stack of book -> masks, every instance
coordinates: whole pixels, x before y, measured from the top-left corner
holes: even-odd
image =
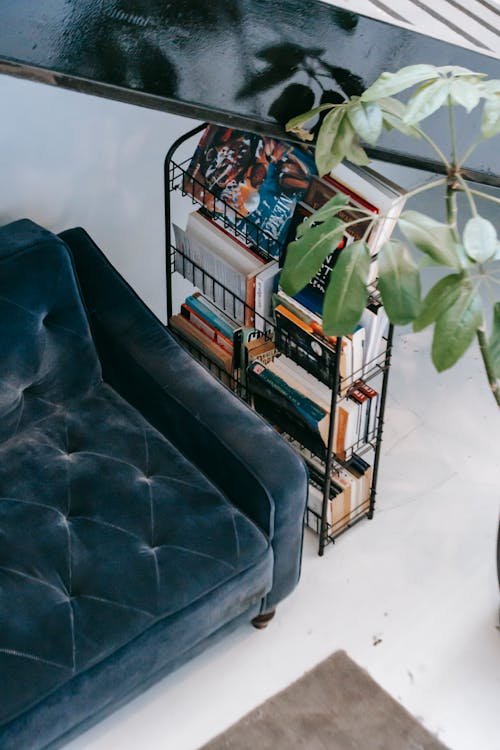
[[[257,408],[270,414],[263,402],[268,402],[272,412],[281,411],[291,425],[287,430],[304,445],[319,455],[324,455],[328,442],[332,406],[336,405],[333,438],[333,450],[339,459],[343,460],[355,450],[369,443],[375,436],[379,393],[362,380],[357,381],[344,397],[337,399],[334,391],[302,368],[286,355],[277,355],[270,363],[254,362],[249,365],[247,376],[250,390]]]
[[[190,213],[185,231],[174,224],[174,231],[177,251],[175,257],[175,269],[213,301],[223,311],[241,325],[254,325],[259,330],[264,331],[271,323],[271,300],[276,278],[280,270],[277,260],[266,261],[202,211],[198,210]]]
[[[354,521],[369,511],[370,507],[372,478],[373,474],[372,467],[360,456],[354,455],[344,467],[338,467],[333,471],[330,486],[330,495],[326,510],[326,521],[329,526],[329,533],[334,535]],[[308,508],[318,519],[322,519],[323,501],[323,493],[318,489],[317,485],[313,483],[310,488]],[[318,477],[317,484],[323,481],[323,477]]]
[[[198,291],[187,297],[181,305],[180,313],[170,317],[170,326],[184,341],[215,366],[220,373],[221,380],[231,387],[243,384],[242,376],[251,361],[271,362],[276,352],[273,338],[252,326],[241,325],[215,305],[212,301]]]

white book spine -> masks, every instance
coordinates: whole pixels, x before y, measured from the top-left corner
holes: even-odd
[[[175,268],[202,291],[204,295],[213,300],[219,308],[240,323],[244,323],[244,305],[242,301],[246,299],[246,279],[244,275],[235,269],[226,261],[192,238],[188,237],[186,233],[174,224],[174,231],[176,239],[176,245],[181,254],[176,254]]]

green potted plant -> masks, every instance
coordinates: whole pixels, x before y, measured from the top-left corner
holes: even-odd
[[[378,251],[378,288],[389,319],[395,324],[411,324],[416,332],[434,324],[431,357],[437,370],[442,371],[454,365],[476,338],[492,394],[500,408],[500,304],[498,300],[500,247],[494,223],[482,215],[485,200],[500,205],[500,199],[469,185],[463,174],[463,165],[477,145],[500,134],[500,80],[487,80],[484,75],[456,66],[439,67],[423,64],[405,67],[394,73],[385,72],[359,96],[352,96],[341,103],[325,103],[288,121],[287,130],[308,141],[314,136],[303,126],[319,115],[323,118],[317,137],[315,154],[319,174],[324,175],[345,159],[364,166],[370,161],[361,143],[376,144],[384,130],[396,130],[411,138],[424,139],[442,162],[444,174],[407,192],[405,208],[397,222],[404,239],[391,238]],[[346,225],[338,215],[348,199],[337,195],[299,226],[296,239],[289,245],[280,284],[286,293],[294,296],[311,280],[343,236]],[[331,337],[352,333],[367,302],[370,254],[365,237],[348,245],[340,254],[325,293],[323,311],[324,332]],[[469,113],[482,106],[482,116],[476,138],[460,155],[457,151],[454,111],[458,105]],[[426,133],[420,123],[442,107],[447,108],[449,115],[449,156]],[[444,223],[411,208],[411,198],[427,190],[440,191],[448,220]],[[422,299],[421,271],[426,264],[441,268],[440,278]],[[466,196],[466,208],[458,209],[456,196],[460,193]],[[371,216],[371,223],[380,221],[381,216]]]

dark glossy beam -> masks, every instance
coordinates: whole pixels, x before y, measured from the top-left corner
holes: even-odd
[[[269,134],[283,135],[282,125],[289,117],[306,110],[320,99],[323,88],[344,96],[358,93],[385,70],[394,70],[411,63],[456,64],[500,78],[500,63],[494,59],[376,21],[342,11],[317,0],[115,0],[0,0],[0,72],[19,76],[99,96]],[[436,165],[426,145],[393,137],[371,153],[378,158],[426,170]],[[500,153],[484,145],[474,153],[467,165],[470,178],[500,187]],[[445,124],[439,116],[429,121],[437,140]],[[470,124],[459,126],[460,137],[465,143]]]

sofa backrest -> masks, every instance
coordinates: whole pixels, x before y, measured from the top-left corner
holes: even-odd
[[[0,440],[9,439],[30,424],[43,418],[57,406],[84,393],[101,379],[100,366],[73,270],[72,261],[67,246],[57,236],[28,220],[23,219],[0,228]]]

